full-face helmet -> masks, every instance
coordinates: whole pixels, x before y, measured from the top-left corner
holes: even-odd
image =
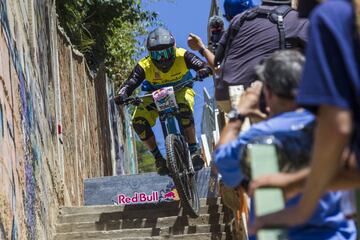
[[[147,48],[149,52],[149,56],[156,67],[163,72],[168,72],[174,63],[176,55],[175,50],[176,52],[175,43],[175,39],[169,30],[162,27],[158,27],[149,33],[147,40]]]

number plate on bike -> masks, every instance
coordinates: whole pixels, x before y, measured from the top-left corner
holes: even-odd
[[[158,111],[164,111],[171,108],[176,108],[178,107],[176,101],[175,93],[173,87],[164,87],[152,93],[152,95]]]

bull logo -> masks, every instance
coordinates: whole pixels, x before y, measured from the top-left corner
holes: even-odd
[[[173,183],[169,183],[166,187],[166,189],[160,191],[160,195],[159,202],[167,202],[176,201],[180,200],[179,195]]]
[[[170,191],[172,192],[169,192],[165,194],[164,193],[164,198],[165,200],[169,199],[174,200],[176,196],[174,192]]]

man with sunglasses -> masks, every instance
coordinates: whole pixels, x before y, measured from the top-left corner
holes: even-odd
[[[120,89],[117,99],[117,103],[121,103],[125,99],[132,94],[137,87],[142,85],[142,90],[147,91],[153,91],[162,87],[175,85],[192,78],[190,69],[197,71],[198,77],[202,79],[208,76],[212,73],[211,68],[203,61],[192,53],[180,48],[176,48],[175,39],[171,33],[165,28],[159,27],[149,33],[147,40],[147,47],[149,55],[140,60]],[[145,103],[137,107],[134,112],[132,122],[135,131],[151,152],[155,158],[155,162],[158,173],[162,175],[168,173],[165,160],[158,148],[152,128],[155,124],[158,114],[156,110],[145,106],[149,105]],[[186,139],[188,143],[195,170],[201,169],[204,164],[199,152],[199,148],[196,142],[196,137],[193,114],[195,93],[190,84],[176,93],[176,99],[180,109],[180,113],[181,123],[184,129]]]

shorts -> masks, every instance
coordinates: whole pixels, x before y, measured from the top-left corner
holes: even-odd
[[[218,101],[225,101],[230,100],[229,91],[229,85],[224,81],[222,81],[218,79],[216,79],[215,84],[215,99]]]

